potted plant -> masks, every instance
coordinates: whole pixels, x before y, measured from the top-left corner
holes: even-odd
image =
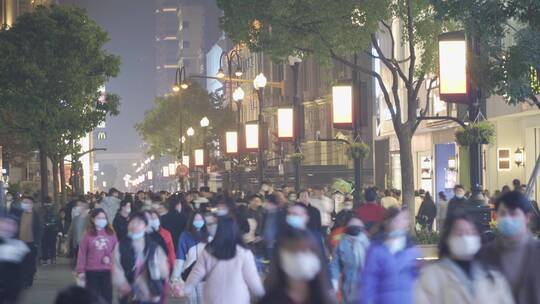
[[[368,145],[366,143],[362,142],[352,142],[348,148],[347,153],[349,159],[358,159],[362,160],[366,158],[369,154],[370,153],[370,149]]]
[[[303,154],[299,152],[297,153],[293,153],[289,155],[289,159],[293,162],[299,162],[303,160],[304,158]]]
[[[438,245],[440,238],[439,232],[435,231],[430,231],[423,229],[425,230],[416,230],[415,233],[418,246],[422,253],[422,257],[429,259],[434,259],[438,258]]]
[[[493,124],[486,121],[481,122],[472,124],[464,128],[464,127],[461,128],[455,133],[456,141],[460,146],[469,146],[475,144],[482,144],[482,145],[494,143],[495,137],[495,128]]]

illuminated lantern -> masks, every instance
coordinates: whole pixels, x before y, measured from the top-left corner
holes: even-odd
[[[198,167],[202,167],[205,165],[204,160],[204,149],[195,149],[194,152],[194,158],[195,162],[194,166]]]
[[[148,180],[152,180],[153,178],[153,172],[152,171],[148,171],[147,174],[147,178]]]
[[[278,139],[285,141],[292,140],[294,136],[294,113],[293,108],[278,108],[277,112],[278,124]]]
[[[163,177],[169,177],[170,173],[169,175],[169,166],[164,166],[162,169],[162,173]]]
[[[234,131],[229,131],[227,132],[226,133],[226,149],[225,153],[228,154],[234,154],[238,153],[238,132]]]
[[[254,123],[246,123],[245,126],[245,141],[246,147],[245,147],[247,151],[257,151],[259,147],[259,126],[257,122],[252,122]]]
[[[467,43],[464,31],[446,33],[439,35],[439,85],[440,99],[448,102],[461,103],[469,103],[468,92],[467,65]]]
[[[188,155],[184,155],[183,157],[182,155],[182,164],[188,167],[188,168],[191,167],[190,164],[190,157]]]
[[[332,87],[332,114],[333,124],[334,128],[347,129],[353,129],[353,89],[352,85],[348,84],[341,84]]]

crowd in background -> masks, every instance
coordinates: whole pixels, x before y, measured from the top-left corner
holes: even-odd
[[[276,188],[264,183],[257,194],[235,195],[223,190],[213,194],[207,186],[194,191],[176,193],[143,191],[131,194],[112,189],[106,193],[90,194],[75,198],[60,208],[49,199],[38,204],[33,197],[8,192],[0,201],[0,297],[7,303],[17,303],[21,291],[32,286],[39,261],[45,266],[55,263],[57,256],[71,257],[77,287],[68,288],[59,294],[57,303],[75,303],[84,296],[96,303],[112,303],[115,293],[121,303],[166,303],[172,296],[184,303],[389,303],[540,303],[540,244],[533,233],[538,227],[538,207],[525,197],[521,183],[516,179],[513,190],[506,187],[490,196],[487,191],[469,194],[463,186],[457,185],[450,201],[442,191],[435,199],[429,192],[417,190],[414,211],[403,205],[400,191],[365,188],[360,204],[354,203],[351,195],[320,186],[296,192],[289,186]],[[425,260],[415,238],[415,231],[440,231],[438,260]],[[416,222],[411,223],[412,211]]]

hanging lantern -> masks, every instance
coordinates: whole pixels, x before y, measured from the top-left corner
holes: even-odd
[[[440,99],[448,102],[461,103],[469,103],[468,92],[467,65],[467,43],[464,31],[446,33],[439,35],[439,85]]]
[[[343,84],[339,85],[333,86],[332,91],[332,112],[333,124],[334,128],[347,129],[352,129],[353,125],[353,89],[352,85],[348,84]]]
[[[282,141],[289,141],[293,140],[294,136],[294,113],[293,108],[278,108],[277,112],[278,124],[278,139]]]
[[[228,154],[234,154],[238,153],[238,132],[236,131],[229,131],[227,132],[226,133],[226,149],[225,153]]]

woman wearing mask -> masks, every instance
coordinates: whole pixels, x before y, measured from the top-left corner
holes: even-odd
[[[470,304],[480,303],[501,304],[513,304],[514,302],[510,288],[503,276],[499,272],[489,269],[474,257],[480,248],[481,242],[478,229],[474,222],[473,218],[463,213],[453,215],[446,221],[439,245],[439,261],[424,268],[421,273],[416,289],[415,303],[422,304],[451,304],[455,303]]]
[[[265,296],[257,303],[262,304],[271,304],[275,303],[286,304],[319,304],[336,303],[332,297],[327,277],[318,245],[308,231],[291,228],[287,228],[282,237],[278,239],[272,262],[270,273],[265,283],[267,292]]]
[[[146,231],[149,237],[161,247],[167,255],[169,267],[172,270],[174,266],[176,258],[176,253],[173,241],[170,232],[161,226],[160,220],[159,216],[157,212],[153,210],[145,210],[144,213],[149,223]]]
[[[184,294],[189,295],[194,292],[196,286],[205,278],[205,286],[203,292],[203,303],[208,304],[227,304],[231,303],[244,304],[252,303],[250,293],[256,298],[263,297],[264,291],[260,277],[257,271],[254,257],[251,251],[245,248],[242,243],[242,238],[234,219],[228,216],[221,216],[218,221],[218,228],[215,237],[206,247],[199,257],[199,259],[188,277],[184,287],[179,289],[180,297]]]
[[[169,269],[165,253],[159,245],[146,236],[146,229],[148,225],[148,221],[144,213],[138,212],[130,215],[128,222],[128,239],[120,240],[119,244],[114,251],[114,264],[113,279],[114,285],[118,288],[120,297],[120,303],[158,303],[162,302],[164,281],[169,278]]]
[[[350,303],[358,303],[360,298],[358,292],[358,287],[360,283],[358,279],[358,274],[362,272],[367,252],[370,242],[366,235],[364,226],[361,220],[357,218],[352,218],[348,223],[345,231],[345,235],[341,238],[333,255],[333,258],[330,264],[330,269],[333,289],[340,291],[342,298],[341,303],[347,304]],[[342,277],[341,287],[339,283],[340,277]]]
[[[114,231],[108,221],[106,213],[103,209],[95,209],[90,212],[86,231],[79,245],[79,248],[76,271],[79,279],[86,282],[86,288],[93,292],[101,298],[107,303],[112,303],[112,284],[111,280],[112,258],[113,251],[117,243],[117,239],[115,235]]]
[[[202,213],[198,212],[194,212],[188,222],[188,226],[181,236],[177,250],[177,257],[176,262],[171,280],[173,283],[182,282],[187,278],[198,260],[201,256],[208,242],[209,237],[205,220]],[[183,300],[187,304],[192,303],[202,303],[202,283],[199,283],[194,289],[189,298]]]
[[[213,238],[215,236],[217,229],[217,224],[218,220],[217,216],[213,213],[212,212],[208,212],[204,214],[205,221],[205,225],[209,235],[209,239]]]
[[[127,221],[128,217],[131,212],[131,202],[128,200],[123,199],[120,203],[120,207],[114,218],[113,222],[113,226],[115,231],[117,235],[117,238],[121,240],[127,238]]]
[[[361,303],[394,304],[394,303],[407,304],[413,304],[413,288],[418,272],[418,263],[417,258],[421,257],[419,250],[414,246],[408,233],[409,229],[409,215],[407,211],[401,211],[395,207],[391,207],[386,211],[382,225],[382,231],[375,240],[373,240],[368,251],[365,264],[361,278]]]

